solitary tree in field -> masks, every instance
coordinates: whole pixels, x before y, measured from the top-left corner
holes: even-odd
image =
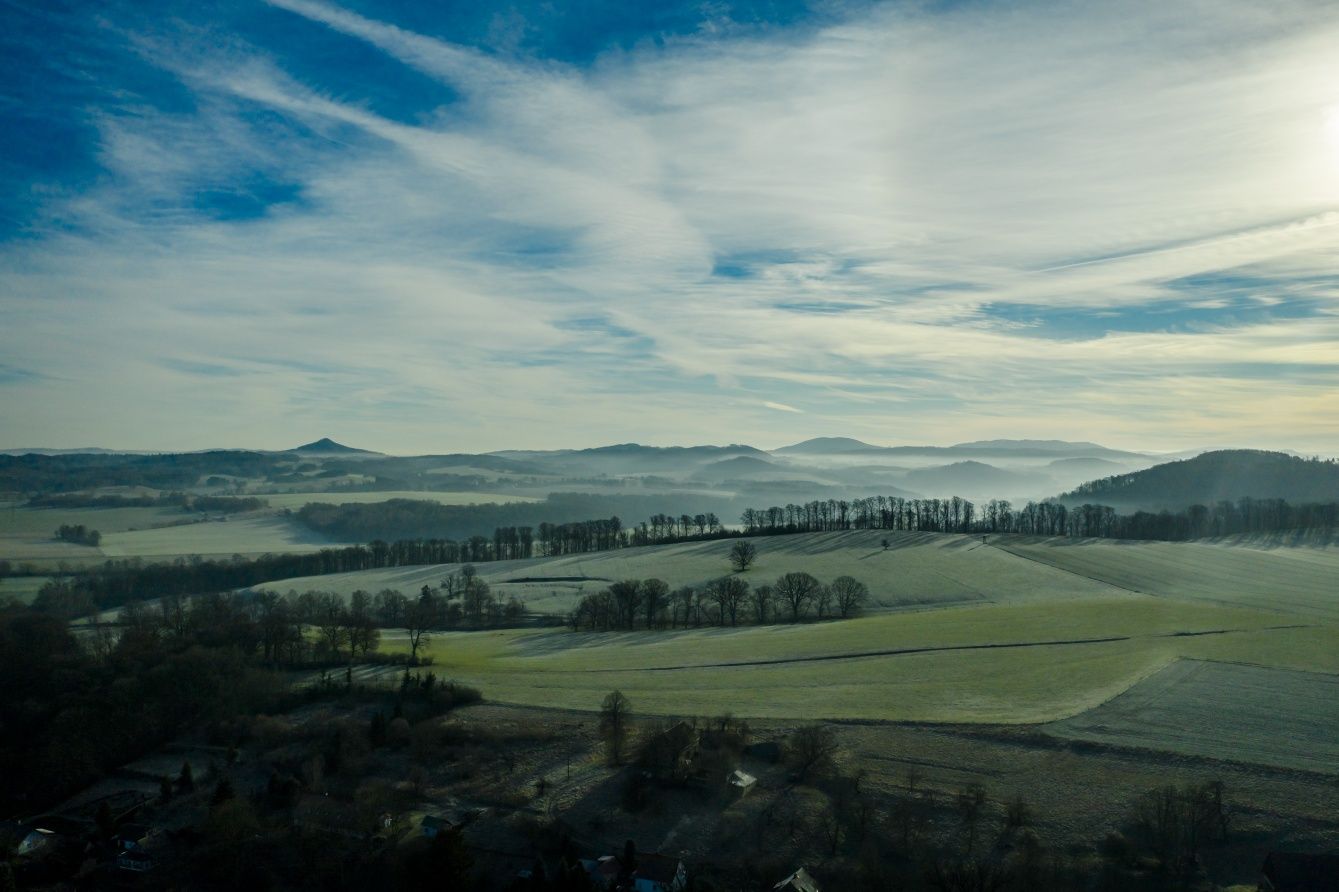
[[[730,561],[736,572],[742,572],[746,570],[756,561],[757,549],[752,543],[746,540],[741,540],[734,543],[730,552]]]
[[[830,589],[838,612],[842,618],[846,618],[858,612],[868,598],[868,590],[865,584],[849,576],[840,576],[830,584]]]
[[[425,586],[418,599],[407,606],[405,618],[406,629],[411,647],[411,664],[416,664],[418,648],[429,641],[428,629],[435,623],[438,611],[437,599],[432,590]]]
[[[626,748],[629,731],[630,703],[622,691],[615,690],[603,699],[599,727],[601,735],[605,742],[608,759],[611,764],[620,765]]]

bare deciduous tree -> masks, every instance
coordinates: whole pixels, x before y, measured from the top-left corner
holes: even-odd
[[[798,729],[792,734],[787,742],[786,750],[789,763],[802,781],[812,776],[831,770],[835,765],[835,758],[838,748],[835,732],[829,727],[822,725],[808,725]]]
[[[629,700],[620,691],[615,690],[604,698],[601,709],[599,729],[606,746],[606,751],[610,764],[620,765],[626,748],[629,731],[628,727],[631,708]]]
[[[868,598],[868,589],[865,584],[849,576],[840,576],[829,585],[839,615],[843,618],[847,618],[859,612],[861,608]]]
[[[802,572],[790,572],[780,577],[774,585],[774,592],[779,601],[790,609],[792,622],[798,622],[807,611],[820,587],[819,581],[810,574]]]
[[[753,543],[747,540],[739,540],[733,544],[730,553],[730,561],[736,572],[746,571],[755,561],[757,556],[757,550]]]

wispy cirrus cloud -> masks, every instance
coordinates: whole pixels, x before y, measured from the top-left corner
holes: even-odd
[[[487,51],[402,25],[395,17],[313,0],[267,0],[263,29],[234,34],[204,23],[183,36],[123,14],[100,37],[169,78],[190,102],[111,102],[90,112],[102,176],[82,189],[52,193],[29,231],[0,254],[0,350],[34,376],[13,382],[8,437],[145,445],[165,413],[193,419],[177,446],[254,442],[275,445],[325,432],[399,451],[714,439],[773,443],[819,433],[936,441],[1016,434],[1168,446],[1231,440],[1306,448],[1339,435],[1339,290],[1331,276],[1339,235],[1339,143],[1328,128],[1339,102],[1338,17],[1322,3],[1248,4],[978,4],[935,12],[874,5],[819,27],[707,28],[575,61]],[[322,68],[291,35],[328,36],[350,56],[370,52],[427,78],[413,105],[394,113]]]

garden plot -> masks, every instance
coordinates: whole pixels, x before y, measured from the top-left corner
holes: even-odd
[[[1334,774],[1339,774],[1339,676],[1219,662],[1180,660],[1098,707],[1045,726],[1048,732],[1066,738]]]

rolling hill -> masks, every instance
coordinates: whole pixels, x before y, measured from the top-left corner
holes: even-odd
[[[1253,450],[1224,450],[1202,454],[1190,459],[1163,464],[1141,471],[1108,477],[1090,482],[1060,496],[1059,500],[1067,505],[1104,504],[1124,510],[1156,510],[1181,508],[1194,504],[1209,505],[1223,500],[1279,498],[1297,504],[1339,501],[1339,463],[1298,457],[1284,453]]]

